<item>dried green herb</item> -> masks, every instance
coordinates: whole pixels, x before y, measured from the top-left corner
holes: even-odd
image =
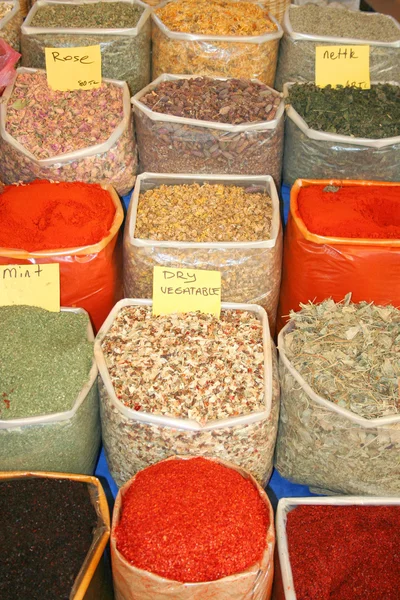
[[[59,28],[126,28],[134,28],[137,24],[141,16],[144,11],[143,7],[125,2],[96,2],[98,3],[78,4],[55,4],[40,7],[34,16],[30,24],[32,27]]]
[[[350,86],[333,88],[329,86],[320,88],[310,83],[296,84],[290,87],[287,103],[293,106],[310,128],[318,131],[371,139],[379,139],[400,136],[400,86],[388,84],[377,84],[366,90]]]

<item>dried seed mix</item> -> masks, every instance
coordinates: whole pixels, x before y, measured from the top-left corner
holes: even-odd
[[[43,600],[51,598],[62,600],[70,600],[72,587],[90,548],[93,538],[93,532],[97,523],[97,516],[91,501],[87,484],[69,480],[37,478],[25,478],[0,481],[0,520],[1,542],[0,569],[0,595],[3,600]]]
[[[257,186],[247,188],[217,184],[201,184],[194,183],[186,185],[163,185],[140,194],[134,236],[138,238],[171,241],[202,242],[233,242],[265,240],[270,238],[272,211],[272,202],[270,196]]]
[[[150,92],[140,98],[141,102],[156,112],[175,116],[184,117],[200,120],[213,121],[235,125],[250,122],[270,121],[274,119],[281,101],[281,96],[263,84],[256,83],[249,80],[229,79],[225,81],[204,77],[175,80],[162,82]]]
[[[278,30],[277,26],[269,19],[267,10],[258,5],[244,2],[228,2],[224,0],[176,0],[162,7],[155,10],[156,15],[160,18],[166,27],[173,31],[184,32],[194,34],[222,35],[231,36],[255,36]]]
[[[269,516],[267,507],[253,483],[235,470],[203,458],[194,458],[187,460],[171,460],[149,467],[137,475],[123,497],[121,518],[116,530],[117,548],[128,561],[135,566],[172,580],[183,582],[213,581],[245,570],[260,560],[265,550]]]
[[[62,4],[41,6],[32,19],[30,26],[35,27],[60,28],[94,28],[108,29],[115,28],[134,28],[137,24],[145,8],[126,2],[95,2],[91,3],[78,5],[70,4]]]
[[[63,92],[53,90],[47,85],[46,72],[25,72],[17,75],[13,91],[7,105],[6,124],[6,131],[38,159],[43,159],[71,152],[105,142],[121,122],[124,115],[122,87],[103,82],[99,89],[87,90],[83,93],[79,90]]]
[[[50,414],[70,410],[73,406],[84,384],[88,381],[93,359],[93,343],[88,341],[87,336],[88,319],[86,315],[73,314],[65,312],[53,313],[40,308],[23,306],[6,306],[0,308],[0,419],[4,420]]]
[[[250,312],[226,310],[222,312],[220,319],[208,314],[194,313],[153,316],[151,307],[127,306],[120,311],[102,343],[102,348],[112,383],[117,396],[126,406],[135,410],[195,420],[202,424],[215,420],[237,416],[265,410],[264,389],[264,354],[261,322]]]
[[[13,8],[13,4],[9,2],[0,2],[0,20],[2,20]]]

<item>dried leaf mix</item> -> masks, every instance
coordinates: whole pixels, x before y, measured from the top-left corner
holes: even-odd
[[[245,311],[222,311],[220,319],[212,315],[198,313],[176,314],[153,317],[151,307],[128,306],[120,311],[102,343],[102,348],[112,383],[118,399],[128,407],[135,410],[195,420],[203,425],[209,421],[247,414],[264,410],[264,354],[261,322],[252,313]]]
[[[234,242],[265,240],[270,238],[270,232],[272,216],[272,201],[268,194],[255,186],[247,188],[218,184],[201,184],[194,183],[183,185],[162,185],[140,194],[139,199],[134,237],[144,239],[193,242]]]
[[[134,28],[137,24],[144,10],[141,6],[124,2],[92,2],[87,4],[75,5],[71,3],[42,6],[38,9],[29,26],[35,27],[56,28],[82,28],[89,29]]]
[[[269,19],[267,10],[258,5],[245,2],[231,2],[224,0],[175,0],[154,11],[168,29],[177,32],[184,32],[194,34],[237,36],[253,36],[260,35],[277,30],[277,26]]]
[[[336,134],[372,139],[379,139],[400,136],[400,86],[388,84],[377,84],[366,90],[350,86],[333,88],[329,85],[322,89],[313,84],[295,84],[289,88],[289,96],[287,101],[300,115],[311,129]]]
[[[345,302],[336,304],[331,300],[327,300],[317,305],[312,304],[302,305],[302,310],[298,312],[291,312],[291,319],[295,325],[295,329],[285,335],[285,352],[294,367],[317,394],[341,407],[345,408],[366,419],[374,419],[392,415],[400,414],[400,310],[390,306],[375,306],[369,303],[351,304],[347,296]]]
[[[13,3],[9,2],[0,2],[0,21],[12,10],[14,6]]]

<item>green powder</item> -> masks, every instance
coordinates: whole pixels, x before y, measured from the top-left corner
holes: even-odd
[[[72,3],[68,4],[57,4],[40,7],[34,16],[30,25],[33,27],[58,28],[85,28],[89,29],[96,28],[102,29],[107,28],[135,28],[144,10],[142,7],[125,2],[99,2],[86,4],[78,5]]]
[[[93,359],[93,343],[88,341],[87,336],[88,316],[66,312],[54,313],[38,308],[23,306],[7,306],[0,308],[0,419],[4,420],[50,414],[70,410],[73,406],[83,386],[88,381]]]

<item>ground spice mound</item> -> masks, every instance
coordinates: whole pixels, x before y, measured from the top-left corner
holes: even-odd
[[[70,183],[53,183],[43,180],[36,180],[29,184],[6,186],[0,197],[0,247],[21,249],[29,252],[80,247],[98,243],[107,236],[114,220],[115,208],[110,194],[99,185],[78,182]]]
[[[0,520],[1,542],[0,565],[0,596],[2,600],[45,600],[50,599],[69,600],[72,587],[91,545],[93,538],[93,531],[97,523],[97,516],[89,496],[87,484],[68,480],[34,478],[0,481]]]
[[[152,306],[127,306],[120,311],[102,343],[102,347],[111,381],[117,396],[126,406],[135,410],[195,420],[204,425],[208,421],[232,417],[265,410],[264,387],[264,361],[262,325],[255,315],[247,311],[223,310],[220,319],[210,314],[192,313],[152,316]]]
[[[175,581],[186,582],[212,581],[243,571],[260,560],[265,549],[269,516],[267,508],[252,482],[244,478],[236,471],[203,458],[194,458],[189,460],[175,460],[159,463],[139,472],[123,498],[121,519],[116,531],[117,549],[134,566]]]
[[[121,87],[104,81],[99,89],[67,91],[54,91],[48,85],[45,71],[18,73],[11,96],[7,104],[6,131],[38,159],[44,159],[75,151],[105,142],[123,119],[123,91]]]
[[[256,36],[276,31],[278,26],[269,19],[267,10],[256,4],[244,2],[231,2],[224,0],[175,0],[162,7],[155,10],[155,14],[160,18],[166,27],[173,31],[195,34],[235,36]]]
[[[257,241],[270,239],[270,233],[272,217],[272,201],[268,194],[256,187],[247,188],[217,184],[163,185],[140,194],[134,236],[137,238],[170,241],[201,242],[240,242]]]
[[[400,540],[400,506],[306,506],[302,505],[288,513],[286,529],[288,538],[289,554],[297,600],[399,600],[400,562],[399,554]]]
[[[309,231],[319,235],[346,238],[387,239],[400,239],[400,187],[364,186],[347,186],[339,188],[335,191],[326,191],[326,185],[313,185],[300,188],[298,199],[298,204],[300,215]]]

